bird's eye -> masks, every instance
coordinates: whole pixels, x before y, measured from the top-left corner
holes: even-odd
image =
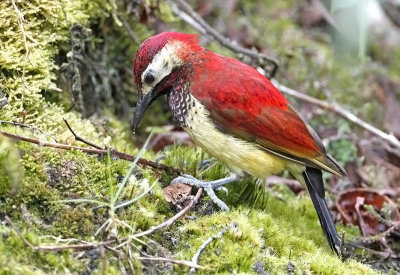
[[[154,79],[155,80],[154,76],[150,73],[147,73],[145,76],[144,80],[146,84],[150,84],[153,83]]]

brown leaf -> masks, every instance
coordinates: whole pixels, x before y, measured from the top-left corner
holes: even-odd
[[[175,205],[180,206],[190,195],[192,188],[193,187],[182,183],[176,183],[170,185],[163,189],[164,196],[167,201],[172,203]]]
[[[390,219],[393,221],[400,221],[400,213],[395,204],[386,196],[382,195],[375,191],[363,188],[356,188],[354,189],[346,190],[338,195],[336,201],[336,206],[345,224],[351,224],[358,225],[364,237],[367,237],[372,235],[376,235],[388,229],[388,226],[380,221],[377,217],[371,214],[371,212],[364,206],[368,205],[372,206],[374,210],[378,212],[381,210],[385,203],[390,205],[392,209]]]

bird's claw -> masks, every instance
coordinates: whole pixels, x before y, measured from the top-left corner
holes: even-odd
[[[184,183],[192,186],[199,187],[203,187],[198,185],[201,185],[202,181],[198,180],[192,176],[190,175],[184,174],[180,176],[179,176],[171,181],[171,184],[182,183]]]
[[[228,190],[224,187],[220,186],[220,182],[213,181],[205,182],[202,181],[197,179],[190,175],[185,174],[176,178],[171,181],[171,184],[182,183],[199,188],[204,188],[204,189],[207,193],[213,202],[215,202],[222,210],[229,211],[229,207],[220,199],[217,196],[214,191],[214,189],[217,190],[224,190],[228,194]]]

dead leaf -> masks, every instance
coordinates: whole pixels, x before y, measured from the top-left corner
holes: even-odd
[[[376,235],[388,229],[389,227],[367,209],[366,205],[372,206],[375,211],[379,212],[386,204],[389,205],[391,210],[390,215],[390,221],[396,222],[400,220],[400,213],[395,204],[386,196],[382,195],[375,191],[363,188],[357,188],[353,189],[347,190],[338,195],[336,201],[336,206],[345,224],[351,224],[358,225],[364,237],[367,237],[372,235]]]
[[[170,185],[163,189],[164,196],[167,201],[170,202],[179,207],[190,195],[191,194],[192,186],[190,186],[186,184],[180,183],[175,183]]]

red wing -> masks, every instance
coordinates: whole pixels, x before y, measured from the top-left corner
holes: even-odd
[[[282,153],[302,159],[313,158],[320,156],[322,151],[310,133],[302,120],[290,107],[285,109],[273,106],[265,106],[260,114],[255,115],[245,110],[239,110],[224,108],[213,109],[210,113],[212,121],[221,129],[228,132],[235,136],[251,141],[253,141],[264,147],[277,153]]]
[[[324,149],[318,142],[318,137],[309,131],[306,124],[290,106],[286,99],[272,84],[269,80],[260,74],[253,68],[233,59],[215,55],[200,64],[201,71],[196,71],[190,88],[193,94],[206,108],[210,113],[210,117],[219,129],[240,138],[255,142],[266,149],[298,160],[312,159],[324,154]]]

